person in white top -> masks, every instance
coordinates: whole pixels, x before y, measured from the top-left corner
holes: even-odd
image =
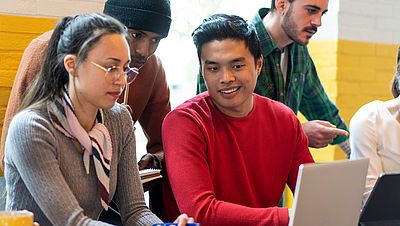
[[[375,100],[361,107],[352,118],[350,122],[350,139],[351,151],[350,159],[369,158],[370,162],[368,171],[363,203],[367,200],[377,179],[381,173],[392,172],[400,172],[400,95],[400,64],[398,64],[396,73],[395,73],[392,85],[392,92],[394,99],[383,101]]]

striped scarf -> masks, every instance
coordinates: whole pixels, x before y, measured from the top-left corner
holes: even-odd
[[[91,131],[87,132],[85,130],[80,124],[73,109],[70,98],[65,91],[61,97],[48,106],[48,111],[52,122],[56,129],[63,133],[66,136],[73,139],[77,139],[81,145],[82,149],[80,151],[83,155],[83,161],[87,174],[89,174],[90,160],[92,156],[94,163],[97,177],[101,203],[105,210],[108,210],[109,198],[109,187],[110,181],[109,176],[112,153],[112,145],[110,136],[107,128],[103,124],[103,113],[101,109],[98,112],[96,118],[96,122]]]

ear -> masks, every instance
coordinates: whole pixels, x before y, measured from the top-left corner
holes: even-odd
[[[276,9],[278,13],[278,14],[283,15],[286,9],[288,4],[287,1],[288,0],[274,0],[275,2]]]
[[[76,73],[77,59],[76,55],[69,54],[64,57],[64,66],[66,70],[70,75],[75,76]]]
[[[256,67],[257,75],[258,76],[260,75],[263,64],[263,58],[261,55],[261,57],[257,59],[256,63]]]

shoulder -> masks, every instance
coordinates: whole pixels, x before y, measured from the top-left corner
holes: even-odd
[[[300,123],[297,117],[291,109],[282,103],[265,97],[255,94],[255,110],[253,116],[259,118],[256,120],[260,123],[265,123],[269,125],[268,127],[275,126],[282,128],[297,128]]]
[[[26,109],[16,114],[13,118],[10,125],[10,129],[15,128],[31,126],[38,124],[46,124],[50,123],[49,119],[43,110],[31,109]]]
[[[208,109],[210,108],[211,100],[209,94],[208,96],[208,91],[201,93],[187,100],[183,103],[176,107],[174,110],[179,111],[187,111],[189,110],[198,111],[201,109]]]
[[[162,84],[163,87],[167,83],[165,74],[165,70],[160,59],[157,55],[154,54],[148,58],[146,62],[140,70],[139,75],[135,82],[130,85],[136,86],[140,89],[139,85],[142,85],[143,82],[147,82],[152,81],[154,86],[159,86]]]
[[[170,131],[183,131],[187,135],[191,133],[199,134],[202,133],[207,133],[206,131],[212,130],[214,121],[218,121],[218,112],[212,104],[211,100],[208,95],[208,92],[204,92],[186,101],[167,114],[163,122],[162,127],[162,137],[167,136],[171,137],[173,133]]]
[[[109,124],[119,124],[123,123],[123,124],[127,122],[131,122],[132,120],[131,116],[127,108],[121,104],[117,103],[110,109],[108,109],[104,110],[104,114],[106,122],[107,121],[111,123]]]
[[[49,40],[53,31],[49,31],[44,33],[38,37],[32,40],[24,51],[16,76],[14,86],[18,87],[21,86],[24,91],[29,84],[36,76],[40,68],[45,56]]]
[[[30,51],[36,51],[45,52],[45,50],[47,47],[53,31],[52,30],[44,33],[36,38],[32,40],[26,49],[25,52]]]
[[[350,125],[353,126],[361,124],[372,123],[374,122],[378,114],[378,110],[383,104],[383,102],[381,101],[376,100],[362,106],[354,115],[351,119],[350,121]]]
[[[163,72],[164,70],[161,59],[155,54],[153,54],[148,58],[146,62],[140,70],[141,71],[149,71],[149,70],[158,72],[158,71],[162,70]]]
[[[11,122],[8,130],[7,139],[11,139],[17,138],[25,141],[26,142],[39,136],[42,137],[49,137],[49,136],[53,137],[54,131],[54,127],[51,122],[46,112],[41,110],[33,109],[25,109],[14,116]]]
[[[253,94],[257,105],[262,107],[264,112],[266,108],[268,108],[267,110],[271,112],[275,112],[279,114],[282,114],[295,116],[294,112],[287,106],[282,103],[271,99],[267,97],[261,96],[257,94]]]
[[[208,94],[208,92],[203,92],[188,100],[178,106],[167,115],[168,118],[183,117],[189,117],[193,118],[193,117],[197,118],[210,117],[211,113],[211,109],[213,108],[211,99],[210,98]]]

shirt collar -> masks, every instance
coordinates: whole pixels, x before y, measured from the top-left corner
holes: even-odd
[[[273,40],[265,27],[263,23],[263,18],[270,12],[270,8],[260,8],[258,12],[253,19],[252,23],[253,23],[256,29],[260,42],[261,46],[263,46],[262,50],[261,50],[264,57],[268,56],[270,54],[277,49],[279,49]]]

